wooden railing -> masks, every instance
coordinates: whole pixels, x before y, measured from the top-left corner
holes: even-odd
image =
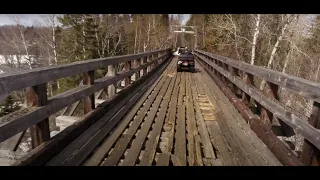
[[[320,133],[320,112],[319,108],[320,98],[320,84],[309,81],[304,79],[268,69],[252,65],[235,60],[199,50],[195,50],[196,59],[201,63],[213,78],[217,84],[244,117],[258,136],[284,165],[319,165]],[[278,90],[280,87],[310,99],[314,101],[313,109],[310,118],[295,111],[288,108],[279,101],[279,97]],[[271,123],[273,118],[277,118],[286,133],[290,133],[290,129],[301,135],[306,139],[301,154],[300,159],[283,143],[277,137],[271,130]],[[262,91],[254,85],[255,78],[265,79],[266,83],[266,87]],[[249,108],[250,98],[258,105],[259,109],[258,113],[253,113]],[[240,91],[242,96],[238,98],[236,93]]]
[[[120,81],[124,79],[126,87],[131,83],[130,78],[134,75],[136,81],[143,77],[151,70],[159,65],[170,56],[171,49],[166,49],[151,52],[105,58],[91,60],[81,61],[69,64],[23,71],[18,73],[9,73],[0,75],[0,95],[8,94],[16,90],[26,89],[26,95],[28,108],[8,115],[9,122],[0,126],[0,143],[22,131],[30,127],[33,149],[44,142],[50,139],[49,121],[48,117],[66,107],[82,99],[84,103],[84,113],[86,114],[95,108],[94,98],[94,93],[104,88],[108,88],[108,94],[109,98],[116,94],[116,84]],[[83,85],[51,97],[47,99],[47,83],[51,81],[79,74],[83,74]],[[96,69],[108,67],[108,76],[98,79],[94,79],[94,74]],[[115,66],[120,63],[125,63],[125,69],[117,73]]]

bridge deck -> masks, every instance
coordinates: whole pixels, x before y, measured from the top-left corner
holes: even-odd
[[[143,165],[160,165],[167,166],[172,165],[177,166],[182,165],[194,166],[237,165],[281,165],[271,152],[253,132],[238,112],[201,67],[197,63],[198,73],[180,72],[176,74],[176,59],[173,59],[164,70],[158,70],[161,76],[152,80],[134,92],[135,96],[123,99],[103,117],[94,124],[50,161],[46,165],[68,165],[105,166],[120,165],[124,166]]]

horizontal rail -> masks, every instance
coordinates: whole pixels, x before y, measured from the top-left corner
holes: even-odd
[[[40,127],[40,129],[36,129],[38,136],[47,136],[43,139],[37,141],[42,142],[48,140],[49,127],[46,119],[51,115],[66,107],[67,107],[80,100],[86,98],[84,110],[87,113],[95,108],[94,101],[94,93],[109,86],[114,86],[118,82],[124,79],[126,80],[126,86],[131,85],[130,76],[139,74],[138,78],[140,78],[141,71],[143,70],[142,77],[150,73],[145,70],[149,67],[149,71],[161,65],[163,61],[167,59],[170,55],[171,49],[166,49],[164,50],[156,51],[145,53],[107,58],[83,61],[70,64],[57,66],[48,68],[42,68],[20,72],[20,73],[0,75],[0,93],[10,93],[11,91],[23,88],[27,88],[29,92],[26,94],[29,99],[28,108],[20,110],[4,117],[12,121],[5,123],[0,126],[0,142],[1,142],[30,127],[36,124],[35,128]],[[44,88],[47,82],[68,76],[76,75],[77,74],[83,74],[84,82],[83,84],[75,88],[59,94],[50,98],[46,98],[46,88]],[[127,63],[125,69],[117,73],[115,71],[114,73],[102,78],[94,80],[94,70],[100,68],[104,68],[116,65],[123,62]],[[140,63],[135,63],[133,68],[130,64],[138,59]],[[46,129],[42,129],[40,123],[45,122]],[[115,95],[112,90],[108,97],[110,98]],[[35,147],[40,143],[36,143]]]
[[[250,109],[238,98],[232,92],[226,85],[224,85],[222,81],[214,75],[214,74],[209,68],[204,66],[205,71],[210,75],[217,85],[230,101],[236,108],[248,123],[250,127],[264,143],[268,146],[270,150],[278,159],[283,165],[288,166],[302,166],[303,164],[281,140],[273,133],[271,129],[264,126],[258,115],[252,113]]]
[[[105,102],[101,104],[95,109],[89,113],[84,116],[83,119],[74,123],[68,127],[48,141],[42,144],[33,150],[25,156],[14,163],[14,166],[43,166],[52,158],[60,152],[78,136],[105,114],[110,109],[115,106],[118,102],[126,98],[126,96],[130,96],[130,92],[132,92],[151,83],[158,78],[155,76],[161,75],[168,63],[170,58],[162,62],[162,66],[158,66],[151,70],[151,72],[142,77],[128,86],[121,91],[105,101]]]
[[[203,60],[207,64],[213,68],[236,85],[236,86],[249,95],[260,104],[271,112],[277,117],[291,127],[318,148],[320,149],[320,131],[314,127],[309,124],[306,118],[297,116],[284,108],[284,107],[273,101],[264,96],[262,92],[258,89],[252,85],[246,84],[238,77],[234,76],[229,72],[220,67],[212,61],[211,62],[203,56],[199,56],[197,53],[196,56]]]
[[[30,70],[27,70],[16,73],[6,73],[0,75],[0,95],[9,93],[12,91],[21,89],[45,83],[56,80],[56,79],[68,77],[86,72],[97,69],[106,67],[109,65],[114,65],[125,62],[132,61],[138,59],[144,58],[157,53],[163,53],[168,51],[170,49],[161,50],[149,52],[130,55],[119,56],[104,58],[90,60],[80,61],[75,62],[70,64],[60,65],[49,67],[38,68]]]
[[[199,50],[194,51],[198,53],[217,60],[227,64],[233,67],[243,71],[250,74],[263,78],[267,81],[271,82],[282,87],[291,91],[299,94],[303,96],[311,99],[320,103],[320,84],[305,79],[290,75],[280,72],[264,68],[245,63],[240,61],[217,55],[207,52]]]

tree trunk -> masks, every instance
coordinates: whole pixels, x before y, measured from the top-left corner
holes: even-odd
[[[268,63],[267,68],[270,69],[273,62],[274,58],[276,54],[276,52],[280,42],[281,42],[285,33],[285,31],[287,27],[290,22],[291,21],[287,20],[281,30],[281,32],[277,39],[277,40],[272,50]],[[260,85],[260,90],[263,90],[265,86],[266,83],[267,82],[263,79]]]
[[[255,30],[253,38],[252,49],[251,60],[250,64],[254,65],[255,57],[255,53],[257,40],[259,33],[259,32],[260,16],[262,15],[258,14],[257,17],[256,23]]]

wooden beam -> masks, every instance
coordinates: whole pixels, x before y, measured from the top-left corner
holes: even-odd
[[[13,91],[49,82],[50,81],[54,81],[58,79],[72,76],[101,68],[105,68],[109,65],[113,65],[142,58],[147,57],[155,53],[162,52],[168,52],[170,49],[163,49],[165,50],[151,51],[153,52],[142,53],[131,55],[118,56],[112,57],[104,58],[89,60],[75,62],[70,64],[53,66],[49,67],[38,68],[30,70],[27,70],[16,73],[8,73],[0,74],[0,94],[4,94],[9,93]]]
[[[131,81],[131,76],[129,76],[124,79],[125,87],[129,85]],[[125,70],[130,71],[131,69],[131,61],[129,61],[125,63]]]
[[[0,142],[1,142],[24,130],[46,118],[51,115],[57,112],[63,108],[72,104],[89,95],[94,93],[107,86],[115,83],[125,78],[126,77],[130,76],[151,64],[152,64],[156,61],[153,61],[136,68],[129,71],[123,71],[113,77],[104,77],[96,80],[94,85],[90,86],[84,85],[70,90],[50,98],[46,106],[36,107],[32,110],[27,112],[26,114],[22,114],[16,118],[16,120],[6,123],[0,126]]]
[[[249,64],[236,60],[231,59],[226,57],[215,55],[211,53],[206,52],[199,50],[195,50],[195,54],[199,56],[200,55],[217,59],[217,60],[225,63],[229,65],[245,72],[261,78],[263,78],[267,81],[273,83],[293,92],[297,93],[303,96],[311,99],[315,101],[320,103],[320,84],[301,78],[276,71]]]
[[[86,114],[91,111],[95,108],[95,94],[93,93],[91,94],[85,98],[84,99],[84,114]],[[90,86],[94,85],[94,71],[90,71],[83,74],[83,84],[86,85]]]
[[[32,146],[33,150],[35,148],[44,142],[50,139],[49,120],[47,117],[46,118],[42,118],[34,125],[30,127],[31,138],[32,142]],[[28,107],[39,107],[47,105],[48,100],[47,97],[47,89],[46,84],[42,84],[40,85],[35,86],[27,88],[26,87],[26,91],[27,103]]]
[[[241,114],[249,123],[251,128],[257,135],[268,147],[271,151],[278,159],[283,165],[292,166],[301,166],[303,165],[299,160],[293,153],[293,152],[282,143],[271,130],[271,129],[262,124],[258,116],[253,114],[248,107],[237,98],[214,74],[213,71],[209,70],[208,68],[204,67],[204,68],[213,79],[222,91]]]
[[[54,138],[38,147],[30,152],[25,156],[14,163],[14,166],[42,166],[68,145],[71,142],[83,132],[100,118],[112,107],[118,102],[125,97],[125,95],[131,92],[145,82],[147,82],[156,73],[161,74],[164,69],[161,69],[160,65],[151,72],[147,74],[137,81],[134,82],[124,89],[101,104],[95,109],[89,113],[85,115],[84,120],[78,121],[74,124],[68,127],[63,131],[55,136]],[[145,68],[146,66],[141,67]]]
[[[318,138],[320,135],[320,131],[310,125],[307,121],[306,116],[299,116],[291,112],[281,105],[275,101],[273,101],[265,97],[262,92],[253,86],[248,84],[244,84],[240,78],[232,76],[231,73],[227,72],[220,67],[213,63],[208,62],[204,57],[201,57],[196,54],[200,59],[200,60],[205,62],[214,68],[231,81],[238,87],[243,91],[248,94],[260,104],[271,112],[272,112],[274,116],[280,119],[292,128],[298,133],[299,133],[303,136],[319,149],[320,147],[320,139]]]
[[[303,147],[303,149],[301,155],[301,159],[304,164],[310,166],[319,166],[320,162],[320,150],[313,145],[307,140],[305,140]],[[314,102],[312,113],[309,119],[309,123],[313,126],[318,129],[320,129],[320,104],[316,102]]]

